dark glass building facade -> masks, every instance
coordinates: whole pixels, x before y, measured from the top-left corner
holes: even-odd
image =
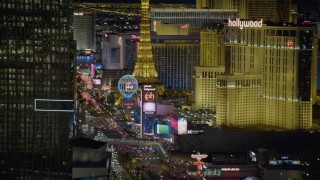
[[[75,56],[75,43],[72,37],[71,21],[72,19],[71,0],[0,0],[0,7],[0,130],[0,179],[69,179],[71,159],[71,152],[69,140],[73,117]]]

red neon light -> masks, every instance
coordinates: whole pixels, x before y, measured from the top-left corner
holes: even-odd
[[[198,154],[193,154],[192,153],[191,158],[193,158],[197,159],[197,174],[200,175],[201,173],[201,165],[204,163],[200,161],[208,156],[209,155],[204,154],[200,154],[200,152],[196,153]]]
[[[288,40],[287,43],[288,47],[293,47],[294,45],[294,41],[292,40]]]
[[[188,26],[188,24],[185,24],[181,25],[181,28],[187,28]]]

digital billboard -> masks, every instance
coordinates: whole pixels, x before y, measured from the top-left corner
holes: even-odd
[[[158,124],[156,126],[156,133],[159,135],[166,135],[170,134],[170,127],[168,125]]]
[[[147,102],[143,103],[143,108],[144,112],[155,112],[156,110],[156,104],[153,102]]]
[[[188,133],[187,130],[187,118],[183,117],[179,118],[178,119],[178,133],[179,135],[183,135]]]
[[[143,85],[142,92],[142,100],[143,110],[144,114],[155,114],[156,112],[156,86],[154,85]]]
[[[174,116],[170,116],[170,124],[173,129],[173,130],[178,131],[178,123],[177,118],[176,120]]]
[[[122,101],[122,108],[125,109],[132,109],[130,110],[134,109],[135,103],[136,102],[132,99],[126,99]]]
[[[98,79],[92,78],[92,84],[97,85],[101,85],[101,79]]]
[[[140,116],[141,118],[140,113],[140,108],[138,107],[137,106],[134,110],[134,123],[136,124],[140,124]]]
[[[154,135],[153,130],[154,118],[148,117],[144,117],[144,129],[145,129],[144,133],[147,135]]]

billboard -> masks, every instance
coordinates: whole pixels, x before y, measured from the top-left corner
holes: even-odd
[[[188,133],[187,130],[187,118],[183,117],[179,118],[178,119],[178,133],[179,135],[183,135]]]
[[[101,85],[101,79],[92,78],[92,84],[95,85]]]
[[[170,126],[161,124],[157,124],[156,127],[156,133],[159,135],[166,135],[170,134]]]
[[[146,114],[155,114],[156,112],[156,86],[154,85],[143,85],[142,92],[142,101],[143,113]]]
[[[156,110],[156,104],[152,102],[146,102],[144,103],[143,104],[143,111],[145,112],[149,112],[147,113],[151,112],[155,112]]]
[[[130,98],[137,92],[138,88],[138,82],[136,78],[134,76],[130,75],[125,75],[121,77],[118,83],[118,88],[121,94],[124,95],[125,98]]]
[[[145,129],[144,133],[147,135],[154,135],[153,128],[154,122],[154,118],[148,117],[143,117],[144,121],[144,129]]]
[[[173,129],[173,130],[177,132],[178,130],[178,122],[176,118],[172,115],[170,117],[170,124]]]
[[[125,109],[130,109],[130,110],[134,109],[135,103],[136,102],[132,99],[124,99],[122,102],[122,108]]]

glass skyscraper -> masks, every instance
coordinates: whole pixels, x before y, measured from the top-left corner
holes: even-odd
[[[0,5],[0,118],[0,179],[69,179],[71,158],[71,152],[69,144],[70,128],[73,118],[75,54],[75,43],[72,37],[71,21],[72,19],[71,0],[1,0]]]

